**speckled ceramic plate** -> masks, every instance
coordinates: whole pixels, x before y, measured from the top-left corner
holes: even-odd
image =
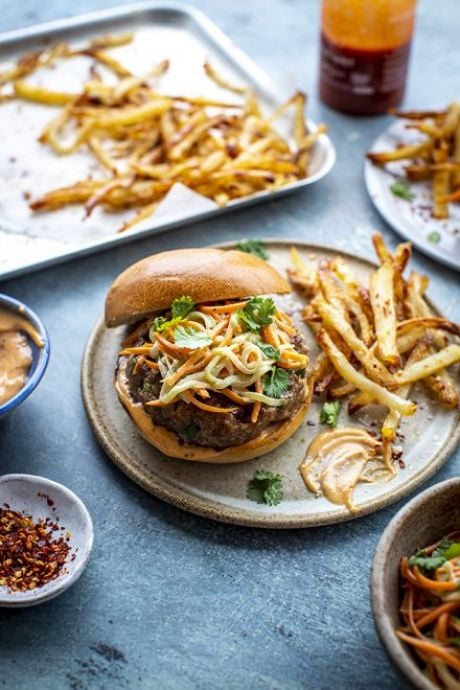
[[[405,438],[403,447],[405,466],[390,482],[358,485],[355,494],[357,512],[352,515],[346,508],[331,503],[322,497],[317,498],[307,491],[298,471],[298,466],[303,459],[309,442],[324,428],[319,422],[320,402],[314,401],[302,426],[283,446],[262,457],[242,464],[220,465],[193,463],[167,458],[145,442],[118,401],[113,384],[114,369],[124,329],[106,329],[101,319],[91,334],[82,363],[82,389],[84,402],[90,422],[102,447],[115,464],[129,477],[152,494],[183,509],[215,520],[244,525],[272,528],[286,528],[303,527],[340,522],[380,509],[412,491],[438,470],[456,446],[460,435],[460,425],[457,413],[443,411],[432,405],[421,389],[416,388],[412,397],[420,404],[415,417],[402,420],[401,431]],[[283,475],[284,499],[276,508],[257,504],[246,498],[247,483],[257,469],[266,469]],[[295,245],[304,257],[315,259],[336,256],[338,251],[293,241],[268,240],[271,263],[283,273],[289,264],[289,248]],[[366,281],[372,264],[365,259],[346,255],[353,269]],[[293,308],[302,306],[300,300],[294,295],[280,298],[280,303]],[[351,423],[371,424],[374,420],[367,411],[361,419],[356,415]],[[299,322],[314,356],[316,347],[308,330]],[[339,425],[347,425],[347,415],[342,409]]]
[[[364,169],[366,186],[372,201],[382,216],[401,236],[410,241],[421,251],[434,259],[455,269],[460,271],[460,208],[458,204],[450,204],[450,218],[441,220],[431,217],[432,199],[431,182],[410,183],[410,189],[414,196],[411,202],[395,196],[389,187],[398,179],[404,176],[404,166],[408,161],[398,161],[387,165],[383,169],[366,160]],[[392,150],[402,143],[414,143],[420,139],[420,134],[406,128],[406,121],[398,120],[378,137],[370,149],[376,152]]]

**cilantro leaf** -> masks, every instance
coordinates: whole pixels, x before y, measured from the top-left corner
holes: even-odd
[[[277,505],[281,502],[283,495],[282,476],[278,474],[274,474],[270,472],[261,470],[257,470],[254,474],[253,478],[248,482],[247,493],[247,497],[251,500],[259,504],[265,504],[271,506]]]
[[[183,430],[181,435],[187,440],[191,440],[195,438],[200,431],[200,427],[196,424],[192,422]]]
[[[177,317],[172,319],[168,319],[162,316],[159,317],[155,318],[151,324],[152,329],[157,332],[161,332],[170,327],[175,325],[183,319],[181,317]]]
[[[199,349],[211,344],[212,340],[205,332],[193,327],[186,327],[179,325],[174,331],[174,340],[177,345],[190,349]]]
[[[320,422],[334,428],[337,426],[338,420],[341,404],[339,400],[332,401],[328,401],[324,402],[320,414]]]
[[[427,236],[428,241],[429,241],[435,244],[439,243],[441,240],[441,235],[440,233],[436,231],[431,231]]]
[[[268,358],[277,361],[280,359],[281,354],[279,350],[275,347],[267,343],[261,342],[256,342],[256,344]]]
[[[262,259],[267,260],[270,258],[265,244],[262,240],[250,239],[247,241],[236,244],[236,248],[240,251],[254,255]]]
[[[291,381],[291,376],[289,371],[273,366],[270,371],[266,373],[263,380],[264,386],[264,393],[269,396],[275,398],[281,398],[283,393],[284,393],[289,389]]]
[[[238,311],[237,313],[240,319],[248,330],[258,332],[262,326],[271,324],[273,321],[273,317],[276,311],[276,307],[272,298],[256,297],[252,297],[247,303],[243,309]]]
[[[445,563],[446,559],[442,556],[426,556],[417,554],[409,559],[409,566],[416,566],[422,570],[427,572],[434,571]]]
[[[409,184],[405,180],[401,179],[393,183],[390,187],[390,191],[396,196],[404,200],[408,201],[412,201],[416,196],[411,192]]]
[[[455,558],[460,557],[460,542],[446,542],[443,544],[441,544],[442,551],[440,555],[444,556],[445,559],[448,560]]]
[[[171,309],[172,319],[179,318],[179,317],[183,319],[190,313],[194,310],[195,304],[192,298],[188,296],[183,296],[176,299],[172,303]]]

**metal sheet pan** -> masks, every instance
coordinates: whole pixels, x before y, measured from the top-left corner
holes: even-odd
[[[178,204],[171,200],[149,220],[125,233],[117,234],[123,218],[118,214],[108,214],[99,209],[83,222],[81,207],[70,207],[51,213],[32,215],[25,199],[32,193],[36,196],[54,187],[72,183],[88,174],[90,159],[84,152],[68,157],[58,157],[37,142],[37,134],[52,115],[52,107],[13,101],[0,106],[0,130],[9,134],[2,138],[2,154],[0,158],[0,279],[13,276],[175,227],[294,191],[317,181],[329,172],[335,161],[335,150],[328,137],[321,134],[313,152],[309,177],[272,192],[262,192],[247,198],[232,201],[224,210],[192,193]],[[139,74],[166,57],[171,61],[171,67],[159,86],[163,92],[222,97],[222,91],[203,75],[202,64],[207,58],[232,79],[252,85],[264,107],[271,111],[283,100],[266,75],[224,34],[200,11],[176,2],[150,2],[126,6],[10,32],[0,36],[0,63],[12,61],[24,52],[40,48],[49,43],[64,40],[77,45],[97,35],[132,31],[136,35],[133,44],[114,49],[114,55]],[[37,83],[62,88],[63,72],[68,90],[87,77],[88,63],[72,60],[57,68],[35,76]],[[281,121],[280,129],[288,137],[287,125]]]

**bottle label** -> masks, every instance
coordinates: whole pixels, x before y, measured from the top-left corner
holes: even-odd
[[[321,48],[321,81],[324,86],[343,92],[363,97],[371,97],[390,93],[404,88],[410,49],[410,42],[396,48],[373,51],[349,48],[333,43],[322,33]]]

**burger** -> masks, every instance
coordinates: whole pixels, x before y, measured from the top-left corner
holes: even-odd
[[[116,368],[115,385],[119,399],[144,438],[167,456],[200,462],[233,463],[249,460],[269,452],[284,442],[297,430],[305,415],[310,401],[310,389],[306,373],[308,362],[306,345],[290,316],[276,306],[275,296],[290,292],[288,284],[273,267],[258,257],[238,251],[207,248],[170,251],[150,256],[132,265],[115,280],[107,296],[105,318],[107,327],[127,326],[126,336],[122,343]]]

